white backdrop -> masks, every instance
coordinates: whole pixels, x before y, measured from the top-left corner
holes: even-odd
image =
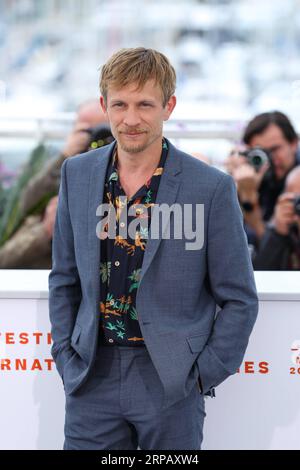
[[[240,372],[229,378],[216,389],[216,399],[206,398],[206,414],[203,449],[300,449],[300,362],[300,294],[295,289],[300,286],[299,277],[288,283],[285,291],[283,282],[277,279],[278,289],[274,286],[274,277],[267,289],[261,272],[257,281],[261,299],[259,313]],[[64,396],[62,384],[51,358],[50,350],[47,290],[47,271],[14,273],[1,271],[0,276],[0,369],[1,411],[0,449],[61,449],[63,444]]]

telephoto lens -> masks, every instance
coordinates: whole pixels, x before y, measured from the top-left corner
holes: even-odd
[[[255,147],[250,149],[243,152],[240,152],[240,154],[246,157],[248,163],[258,172],[259,170],[266,162],[270,161],[270,156],[267,151],[259,147]]]

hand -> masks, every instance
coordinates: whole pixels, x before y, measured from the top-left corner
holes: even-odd
[[[227,172],[231,175],[232,175],[235,169],[242,165],[247,163],[247,158],[239,153],[244,151],[248,148],[247,147],[243,145],[239,145],[232,149],[232,150],[227,158],[224,163],[225,168]]]
[[[47,235],[49,239],[52,239],[55,220],[57,207],[58,200],[58,196],[55,196],[51,198],[46,207],[44,217],[42,223],[43,221],[44,228]]]
[[[257,172],[254,167],[246,163],[240,165],[234,169],[232,175],[237,184],[237,188],[239,195],[241,201],[249,201],[256,205],[258,198],[258,190],[261,183],[263,177],[265,173],[269,167],[269,163],[267,161]]]
[[[90,134],[85,131],[91,127],[89,123],[80,122],[74,126],[74,128],[67,138],[65,146],[62,152],[66,158],[73,156],[86,150],[88,146],[90,139]]]
[[[296,215],[294,209],[294,204],[293,202],[295,195],[294,193],[284,193],[278,197],[274,212],[274,225],[275,229],[279,234],[284,235],[288,235],[290,226],[292,224],[299,221],[299,216]]]
[[[233,150],[227,161],[229,168],[236,183],[239,199],[241,203],[245,202],[253,204],[253,210],[249,211],[243,210],[244,221],[253,229],[258,239],[261,239],[265,231],[265,224],[263,220],[262,213],[259,203],[259,195],[258,190],[263,177],[269,166],[268,162],[260,168],[257,172],[254,167],[249,164],[245,156],[239,155],[239,152],[243,151],[247,148],[240,146],[233,149]]]
[[[245,145],[239,145],[232,149],[230,154],[225,161],[224,165],[227,172],[233,176],[236,181],[240,183],[240,186],[245,187],[245,189],[253,189],[257,190],[265,173],[269,167],[269,162],[266,162],[257,172],[252,165],[249,164],[247,159],[244,155],[240,154],[250,149]],[[244,184],[244,179],[247,180]]]

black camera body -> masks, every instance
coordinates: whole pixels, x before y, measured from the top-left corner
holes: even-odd
[[[266,163],[271,161],[269,153],[265,150],[260,147],[257,146],[242,152],[238,153],[246,158],[248,163],[258,172],[261,167]]]
[[[114,139],[109,126],[105,124],[101,124],[94,127],[86,129],[86,133],[90,134],[90,140],[89,147],[90,149],[94,149],[110,144]]]
[[[300,195],[299,195],[294,198],[294,210],[296,215],[300,216]]]

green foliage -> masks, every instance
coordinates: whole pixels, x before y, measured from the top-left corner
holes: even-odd
[[[40,170],[49,158],[49,152],[45,145],[39,144],[32,152],[27,163],[24,167],[16,182],[10,189],[8,193],[3,213],[0,222],[0,246],[2,246],[20,226],[28,214],[23,214],[20,208],[20,203],[21,193],[32,177],[34,175]],[[52,193],[46,196],[40,201],[38,205],[33,208],[30,213],[36,213],[43,208],[45,208],[48,202],[54,194]]]
[[[135,307],[132,307],[130,313],[131,318],[134,320],[138,320],[138,316],[137,311]]]

